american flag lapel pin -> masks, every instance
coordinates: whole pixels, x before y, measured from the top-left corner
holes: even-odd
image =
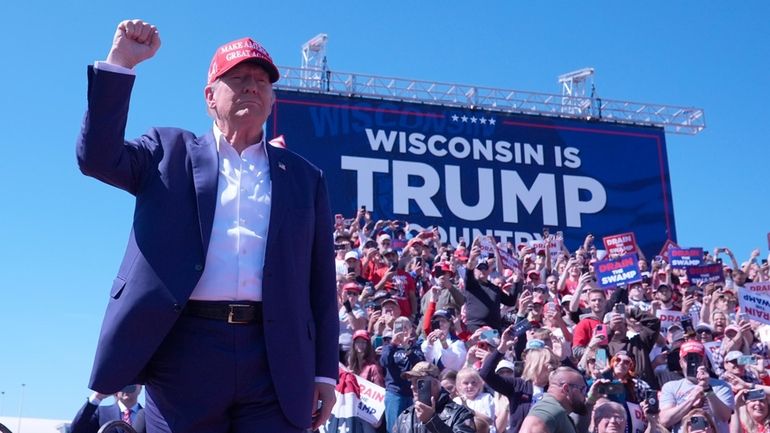
[[[282,162],[278,162],[278,167],[283,170],[286,170],[286,167],[284,163]]]

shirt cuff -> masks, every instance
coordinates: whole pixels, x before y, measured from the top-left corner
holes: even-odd
[[[337,380],[332,378],[324,377],[315,377],[315,382],[318,383],[322,383],[329,384],[335,386],[337,385]]]
[[[134,69],[127,68],[122,66],[109,63],[105,61],[94,61],[94,69],[105,71],[124,74],[129,75],[135,75]]]
[[[102,399],[96,397],[96,393],[94,393],[88,397],[88,401],[89,403],[97,406],[101,403]]]

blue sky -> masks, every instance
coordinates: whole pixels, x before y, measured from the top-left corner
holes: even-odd
[[[127,134],[133,137],[156,125],[179,126],[203,133],[209,126],[202,99],[207,68],[214,49],[223,42],[249,35],[262,42],[279,65],[300,66],[300,45],[321,31],[329,34],[328,62],[334,70],[557,93],[556,75],[587,66],[595,67],[598,93],[605,98],[695,106],[705,110],[708,129],[696,136],[668,135],[668,152],[678,237],[682,246],[730,246],[741,261],[757,246],[766,258],[769,200],[766,174],[770,153],[766,129],[770,88],[767,84],[770,3],[764,2],[652,2],[637,3],[604,1],[587,3],[494,1],[472,2],[447,1],[217,2],[99,1],[46,2],[34,1],[0,3],[0,16],[5,17],[0,43],[3,59],[0,78],[4,85],[0,115],[5,153],[0,159],[2,219],[0,226],[0,392],[0,417],[18,414],[21,382],[27,384],[22,412],[28,417],[71,418],[88,394],[87,383],[104,306],[127,239],[132,209],[132,197],[78,173],[73,146],[85,106],[86,64],[106,57],[117,22],[137,16],[158,25],[163,44],[156,58],[138,67]]]

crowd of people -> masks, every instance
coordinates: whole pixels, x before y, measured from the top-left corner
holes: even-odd
[[[731,433],[770,432],[770,378],[764,364],[770,359],[770,327],[745,316],[738,306],[737,293],[749,282],[769,281],[769,268],[757,249],[741,264],[729,248],[720,247],[704,254],[703,263],[723,263],[724,282],[691,284],[684,270],[672,268],[665,255],[649,260],[637,249],[641,280],[608,288],[599,286],[593,264],[608,256],[591,234],[576,248],[569,249],[559,234],[544,234],[545,242],[501,245],[481,236],[454,245],[442,242],[436,229],[414,232],[405,221],[375,221],[363,207],[351,219],[336,216],[335,241],[340,326],[339,345],[341,366],[386,389],[384,421],[370,431],[405,432],[614,432]],[[660,316],[675,312],[681,321],[661,323]],[[514,257],[514,267],[500,257]]]

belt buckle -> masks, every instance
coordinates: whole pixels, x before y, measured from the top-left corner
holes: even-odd
[[[231,324],[246,324],[250,322],[247,320],[236,320],[234,317],[236,308],[245,307],[250,307],[250,305],[244,304],[228,304],[228,317],[227,322]]]

